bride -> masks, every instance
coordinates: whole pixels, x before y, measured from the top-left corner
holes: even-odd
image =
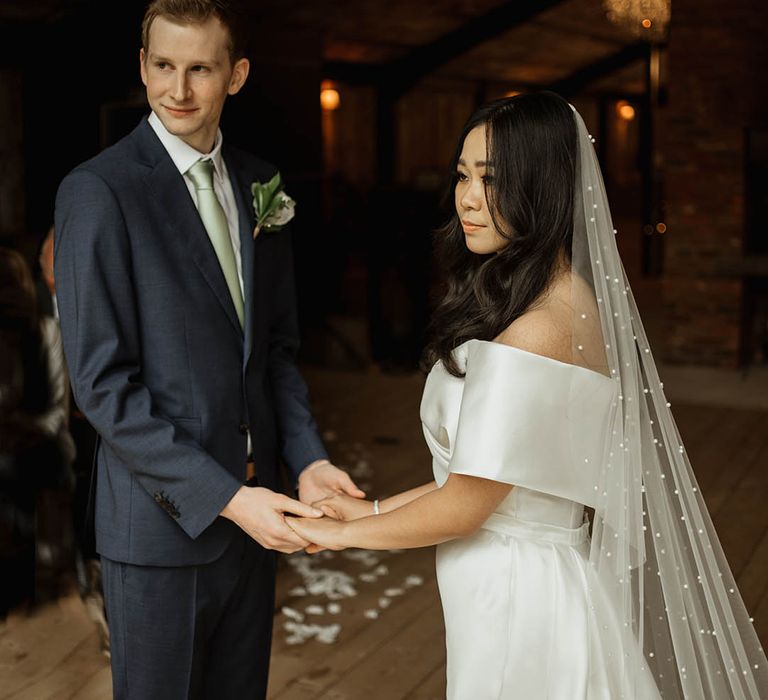
[[[287,519],[297,533],[318,548],[410,548],[437,544],[437,574],[446,627],[448,697],[457,700],[503,698],[567,700],[673,698],[710,699],[768,697],[767,663],[730,572],[679,437],[618,254],[604,187],[591,139],[580,116],[565,100],[549,92],[505,98],[479,109],[466,124],[455,154],[455,214],[440,233],[448,270],[448,289],[434,316],[427,360],[431,367],[420,408],[424,434],[433,458],[434,482],[374,503],[339,495],[320,503],[327,519]],[[591,528],[585,509],[593,509]]]

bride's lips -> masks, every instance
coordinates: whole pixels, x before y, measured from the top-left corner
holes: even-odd
[[[475,224],[463,220],[461,221],[464,231],[469,233],[478,231],[486,226],[482,225]]]
[[[168,106],[164,106],[165,110],[172,116],[178,118],[183,118],[188,116],[192,114],[197,111],[197,108],[181,108],[183,109],[173,108]]]

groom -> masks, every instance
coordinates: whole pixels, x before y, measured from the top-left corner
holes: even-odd
[[[294,552],[308,545],[285,524],[284,513],[320,516],[309,504],[335,491],[363,496],[346,474],[329,463],[308,405],[306,387],[293,362],[298,344],[290,237],[287,230],[261,233],[254,241],[250,184],[269,181],[275,171],[271,165],[222,143],[219,121],[226,97],[241,90],[250,68],[238,38],[239,23],[222,0],[153,0],[144,17],[140,66],[152,112],[129,136],[71,172],[61,184],[56,203],[56,280],[64,344],[77,403],[101,436],[97,452],[96,528],[111,635],[114,698],[258,698],[265,697],[274,601],[275,551]],[[300,502],[275,492],[280,454],[298,483]]]

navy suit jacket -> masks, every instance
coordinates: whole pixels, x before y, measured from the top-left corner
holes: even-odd
[[[270,179],[276,169],[263,161],[224,144],[223,151],[238,207],[244,283],[245,321],[241,329],[220,265],[183,178],[145,118],[130,135],[73,171],[63,180],[57,195],[55,223],[55,273],[64,347],[76,402],[101,437],[96,459],[97,481],[95,522],[97,551],[110,559],[140,565],[192,565],[212,561],[223,552],[237,526],[218,515],[245,480],[247,427],[251,435],[259,485],[275,488],[280,454],[295,476],[310,462],[327,456],[309,409],[306,386],[295,365],[298,337],[290,230],[252,235],[254,223],[249,184]]]

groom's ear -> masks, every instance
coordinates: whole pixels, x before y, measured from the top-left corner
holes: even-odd
[[[147,83],[146,58],[143,46],[140,50],[140,73],[142,82],[146,87]]]
[[[249,73],[250,68],[250,64],[247,58],[241,58],[234,64],[228,90],[228,95],[234,95],[238,93],[245,83]]]

